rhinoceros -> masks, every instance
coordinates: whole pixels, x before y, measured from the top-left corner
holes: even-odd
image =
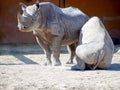
[[[76,52],[75,50],[77,57],[77,64],[71,67],[73,68],[70,69],[76,70],[93,69],[93,70],[97,68],[101,69],[105,69],[109,67],[111,63],[113,55],[114,50],[114,46],[111,38],[102,22],[98,17],[94,16],[95,17],[90,18],[84,25],[81,30],[80,35],[80,42],[76,49]]]
[[[17,15],[18,21],[18,27],[20,31],[25,32],[29,32],[33,31],[33,35],[35,35],[37,41],[40,46],[41,47],[42,47],[46,56],[45,65],[50,65],[52,64],[51,57],[51,46],[53,49],[53,54],[54,64],[55,66],[60,65],[61,65],[61,63],[59,59],[60,53],[60,49],[61,45],[64,45],[68,47],[70,55],[70,57],[67,63],[73,63],[73,59],[75,55],[75,47],[79,40],[79,33],[81,29],[81,28],[89,18],[88,16],[78,9],[73,7],[61,8],[60,8],[52,3],[50,2],[45,2],[37,3],[39,2],[35,3],[35,4],[27,6],[23,3],[20,4],[23,12],[21,16],[20,12],[19,11]]]

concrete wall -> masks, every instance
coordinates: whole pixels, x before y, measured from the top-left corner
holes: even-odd
[[[66,7],[71,6],[77,7],[83,11],[84,12],[91,17],[93,16],[97,16],[100,17],[111,36],[111,37],[115,37],[120,39],[120,0],[65,0],[65,3]]]
[[[24,33],[19,31],[17,27],[17,18],[16,16],[18,15],[16,15],[18,11],[22,10],[21,9],[19,5],[20,2],[22,2],[26,4],[27,5],[33,4],[36,0],[7,0],[3,1],[5,0],[0,0],[0,44],[11,43],[36,43],[35,37],[32,35],[32,31],[31,33]],[[59,6],[60,2],[59,4],[59,0],[38,0],[41,1],[50,1],[54,3]]]
[[[39,0],[40,2],[43,1],[49,1],[54,3],[59,6],[64,7],[72,6],[77,7],[83,11],[84,12],[91,17],[93,16],[97,16],[100,17],[105,25],[105,26],[108,30],[109,34],[110,32],[111,37],[115,37],[120,38],[120,0]],[[31,34],[33,33],[25,33],[18,31],[17,24],[17,20],[16,15],[18,10],[20,10],[19,2],[23,2],[28,5],[33,4],[36,0],[5,0],[0,0],[0,44],[3,43],[36,43],[35,37]]]

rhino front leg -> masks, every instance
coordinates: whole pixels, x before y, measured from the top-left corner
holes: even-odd
[[[36,39],[41,48],[43,48],[46,58],[44,65],[51,65],[52,64],[51,59],[51,55],[50,46],[43,43],[41,39],[37,37],[36,38]]]
[[[60,59],[59,61],[60,51],[61,42],[60,38],[55,38],[53,42],[53,56],[54,62],[54,66],[60,66],[61,64]]]
[[[47,65],[51,65],[52,64],[51,59],[51,52],[49,46],[45,47],[44,46],[44,51],[46,58],[44,65],[47,66]]]
[[[66,63],[67,64],[73,64],[73,60],[75,55],[75,47],[76,47],[75,43],[73,44],[72,44],[68,46],[67,47],[69,54],[70,54],[69,59]]]

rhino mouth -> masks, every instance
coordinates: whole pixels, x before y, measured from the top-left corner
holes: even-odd
[[[19,31],[24,32],[31,32],[33,29],[33,25],[31,23],[29,26],[29,22],[28,19],[26,19],[23,17],[22,16],[19,11],[17,15],[18,21],[18,26],[17,26],[19,30]],[[28,21],[25,21],[26,20]]]
[[[37,24],[39,23],[35,24],[31,26],[27,27],[25,26],[19,27],[18,25],[19,31],[24,32],[33,32],[31,31],[35,30],[39,28],[39,24]]]
[[[26,26],[20,27],[18,26],[19,31],[24,32],[30,32],[34,30],[34,28],[32,27],[24,27]]]

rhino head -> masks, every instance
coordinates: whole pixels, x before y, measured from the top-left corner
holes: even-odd
[[[26,4],[20,3],[20,4],[23,12],[21,16],[20,12],[17,13],[18,25],[19,30],[23,32],[28,32],[33,31],[33,30],[38,28],[40,24],[39,23],[38,21],[40,17],[39,10],[39,3],[34,4],[29,6],[24,5]]]

